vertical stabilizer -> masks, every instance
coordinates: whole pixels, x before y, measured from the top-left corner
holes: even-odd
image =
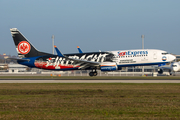
[[[39,51],[25,38],[17,28],[12,28],[10,29],[15,45],[19,58],[23,58],[34,57],[38,56],[49,55],[48,53],[44,53]]]

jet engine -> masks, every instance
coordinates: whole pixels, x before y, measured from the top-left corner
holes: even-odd
[[[116,63],[109,62],[105,62],[101,64],[100,67],[101,71],[112,71],[121,70],[121,67],[118,67]]]

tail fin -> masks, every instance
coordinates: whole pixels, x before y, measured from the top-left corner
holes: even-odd
[[[16,48],[16,49],[18,53],[19,58],[23,58],[34,57],[39,56],[50,55],[50,54],[38,51],[27,39],[23,36],[17,28],[14,28],[10,29],[12,35]]]

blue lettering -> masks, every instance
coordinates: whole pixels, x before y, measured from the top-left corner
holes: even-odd
[[[139,51],[137,51],[138,56],[139,55]]]

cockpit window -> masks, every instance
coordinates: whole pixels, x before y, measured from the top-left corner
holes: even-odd
[[[172,67],[177,67],[177,65],[172,65]]]
[[[165,55],[170,53],[162,53],[162,55]]]

